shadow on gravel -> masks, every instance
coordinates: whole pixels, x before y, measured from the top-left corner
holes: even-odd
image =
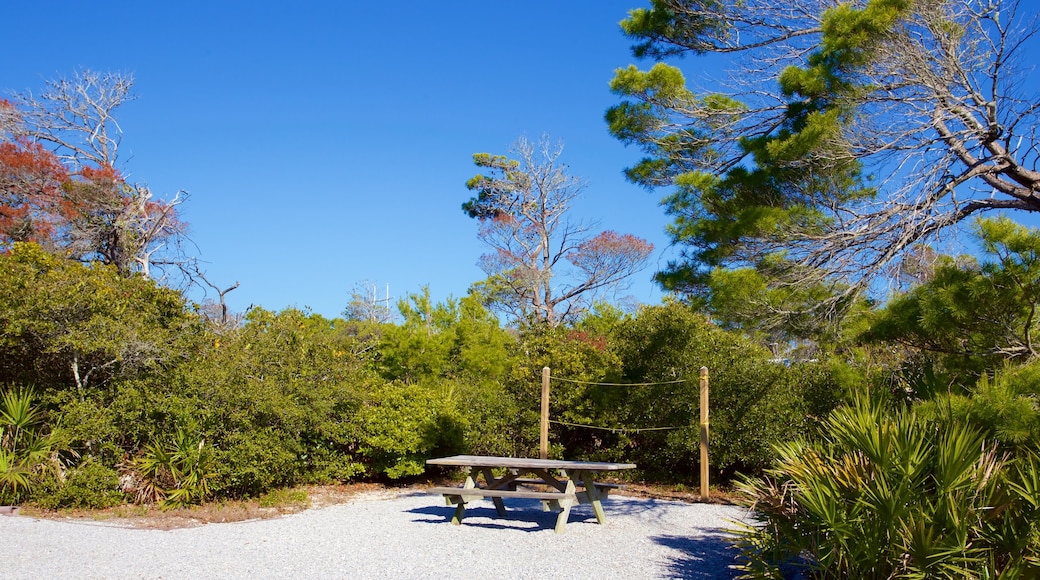
[[[708,534],[694,537],[676,536],[658,536],[651,538],[654,542],[674,550],[682,554],[668,564],[669,578],[725,580],[734,578],[737,574],[728,567],[735,563],[736,552],[732,544],[732,536],[724,534]]]
[[[466,509],[462,525],[492,529],[510,529],[526,532],[539,532],[548,529],[553,530],[556,524],[557,512],[552,511],[548,512],[543,511],[539,500],[511,500],[506,504],[507,514],[506,518],[499,517],[491,501],[470,502]],[[446,506],[438,500],[438,505],[434,505],[411,509],[407,512],[435,517],[413,520],[421,523],[450,524],[454,511],[454,506]],[[595,524],[595,516],[589,506],[575,506],[571,510],[568,520],[568,526],[590,520]]]

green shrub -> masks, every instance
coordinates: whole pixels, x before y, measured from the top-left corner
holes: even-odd
[[[195,426],[214,449],[214,476],[209,485],[216,498],[256,497],[272,489],[299,484],[346,480],[362,473],[361,462],[355,455],[359,430],[355,417],[365,392],[381,381],[363,367],[351,350],[349,340],[334,323],[323,317],[292,309],[277,314],[258,309],[251,311],[244,326],[214,338],[209,349],[165,383],[170,392],[164,400],[156,400],[154,395],[137,397],[141,404],[132,416],[155,425]]]
[[[1009,449],[1034,449],[1040,446],[1040,361],[1034,361],[1019,367],[1006,366],[992,378],[984,374],[965,394],[944,394],[923,405],[923,413],[950,421],[958,421],[974,425]]]
[[[762,478],[746,479],[738,487],[762,524],[744,529],[739,543],[745,578],[782,577],[785,566],[800,568],[811,578],[929,578],[1036,577],[1040,569],[1040,463],[1035,454],[1013,460],[997,451],[978,429],[955,422],[929,422],[908,409],[886,414],[881,403],[861,400],[835,411],[826,421],[822,439],[812,444],[801,441],[778,445],[779,460]]]
[[[366,470],[364,464],[354,457],[352,453],[339,449],[326,446],[315,446],[309,448],[309,453],[303,458],[308,466],[306,472],[301,474],[300,483],[315,484],[341,483],[353,480],[365,474]]]
[[[709,319],[680,303],[644,308],[635,318],[622,325],[618,334],[618,347],[624,369],[623,382],[657,384],[637,387],[604,387],[600,390],[623,390],[622,397],[609,403],[618,409],[617,428],[659,428],[663,430],[618,435],[613,444],[618,458],[635,462],[652,477],[680,480],[699,477],[700,413],[699,368],[708,367],[710,397],[709,410],[711,461],[712,471],[728,480],[738,473],[757,473],[770,465],[775,456],[772,445],[810,434],[820,420],[844,398],[844,389],[835,381],[826,363],[808,362],[789,366],[773,363],[769,351],[735,334],[716,327]]]
[[[389,384],[371,394],[371,398],[357,418],[363,433],[360,454],[366,462],[372,475],[383,475],[393,480],[425,473],[425,461],[431,457],[458,453],[463,450],[465,426],[464,419],[455,411],[449,398],[429,388],[418,385]]]
[[[36,505],[44,509],[78,508],[87,509],[102,509],[118,505],[126,501],[126,496],[119,490],[119,474],[114,470],[103,465],[92,458],[88,458],[80,464],[66,471],[62,480],[53,475],[43,478],[33,492],[31,499]]]
[[[302,448],[296,439],[285,437],[283,433],[271,428],[231,433],[224,441],[221,448],[215,452],[215,476],[211,487],[216,497],[257,497],[270,490],[292,485],[300,479],[303,464],[301,460]]]
[[[447,398],[458,417],[442,420],[462,427],[463,440],[460,446],[458,441],[450,441],[450,445],[442,446],[443,452],[462,451],[472,454],[496,456],[516,456],[517,428],[517,418],[519,414],[519,408],[514,398],[500,382],[484,382],[444,381],[441,388],[447,390]]]
[[[609,337],[609,323],[589,318],[587,324],[580,324],[576,328],[537,326],[523,329],[517,349],[523,354],[515,358],[506,386],[519,411],[512,416],[513,454],[530,457],[538,452],[540,417],[542,368],[550,367],[552,378],[549,414],[552,420],[568,423],[615,427],[618,423],[617,390],[599,389],[588,383],[617,381],[621,362],[611,347]],[[591,429],[569,427],[561,424],[550,428],[550,451],[552,455],[576,459],[587,458],[604,458],[600,454],[609,453],[611,445],[597,438],[605,432]]]
[[[117,465],[127,453],[133,453],[137,447],[127,444],[126,431],[140,428],[129,419],[116,413],[109,402],[94,396],[80,398],[76,392],[67,390],[43,393],[41,398],[43,403],[55,413],[60,413],[62,427],[56,434],[60,447],[68,449],[85,457],[91,457],[98,462],[111,467]]]

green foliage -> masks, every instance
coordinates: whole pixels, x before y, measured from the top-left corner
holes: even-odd
[[[981,167],[974,152],[1008,135],[994,120],[997,109],[1015,110],[1014,99],[996,88],[1005,81],[999,74],[1011,52],[992,48],[1012,46],[1015,26],[992,24],[1017,12],[998,1],[970,10],[957,3],[874,0],[858,2],[744,2],[651,0],[650,7],[633,10],[621,24],[637,58],[663,59],[688,54],[742,55],[732,80],[691,91],[679,68],[658,61],[647,71],[631,66],[616,70],[610,87],[621,100],[606,113],[610,132],[624,143],[638,145],[646,155],[626,173],[631,181],[649,188],[671,187],[662,204],[673,220],[667,231],[682,254],[656,276],[664,288],[702,297],[716,291],[709,279],[719,267],[756,267],[779,256],[798,269],[766,272],[767,289],[783,291],[806,281],[811,291],[825,276],[804,277],[806,267],[865,285],[906,247],[976,212],[997,207],[1030,210],[1029,202],[1012,191],[1036,177],[1017,178],[1018,162],[1006,160]],[[941,163],[893,178],[878,178],[930,152],[936,132],[963,125],[968,133],[946,141]],[[1006,172],[1008,200],[953,198],[962,179],[1001,179]],[[977,86],[992,86],[991,94],[966,107],[956,95],[975,92]],[[934,117],[918,124],[916,115],[923,98]],[[931,83],[931,72],[955,81]],[[891,193],[892,204],[876,198]],[[926,178],[935,190],[921,190]],[[903,144],[894,153],[891,142]]]
[[[848,333],[865,315],[869,306],[861,299],[841,297],[841,292],[848,289],[830,283],[774,284],[770,273],[786,269],[787,273],[805,270],[778,259],[764,261],[754,268],[713,269],[706,280],[707,294],[706,307],[713,320],[725,328],[740,331],[765,343],[784,345],[791,342],[813,342],[820,346],[833,350],[849,341]],[[807,280],[814,278],[811,272],[805,272],[803,277]],[[843,307],[833,307],[837,303]]]
[[[119,473],[92,458],[88,458],[77,465],[66,470],[61,478],[53,472],[43,478],[33,490],[31,501],[41,508],[50,510],[66,508],[89,509],[103,509],[118,505],[126,501],[126,497],[120,490]]]
[[[49,466],[53,467],[52,454],[55,450],[55,435],[44,423],[41,410],[34,402],[33,390],[7,388],[0,401],[0,503],[8,504],[20,501],[26,494],[31,493],[34,482]]]
[[[535,328],[523,332],[519,345],[526,356],[517,360],[509,385],[522,409],[517,425],[519,453],[530,455],[537,450],[541,368],[549,366],[552,375],[550,405],[552,454],[573,458],[634,461],[650,476],[680,481],[695,477],[699,470],[699,371],[703,365],[710,369],[711,398],[712,468],[727,479],[737,471],[754,472],[770,464],[773,457],[772,444],[806,433],[842,399],[845,391],[833,378],[827,364],[776,365],[767,350],[720,328],[679,302],[662,306],[642,308],[635,317],[608,312],[586,316],[571,328]]]
[[[860,8],[847,4],[841,4],[825,11],[822,16],[822,38],[818,49],[809,56],[807,66],[803,67],[792,65],[785,69],[779,79],[781,88],[785,94],[815,100],[813,108],[824,110],[833,106],[843,96],[857,90],[859,81],[856,74],[875,58],[880,39],[884,38],[909,11],[912,3],[907,0],[872,0]]]
[[[781,248],[783,239],[821,231],[829,221],[818,207],[871,195],[862,185],[859,165],[853,161],[834,162],[847,156],[829,150],[842,123],[838,111],[802,110],[793,106],[785,123],[773,134],[740,140],[741,157],[752,157],[755,165],[740,164],[723,174],[700,170],[698,166],[713,167],[723,153],[715,148],[714,129],[736,121],[748,111],[748,105],[725,95],[709,94],[699,98],[685,88],[685,79],[677,68],[659,62],[646,72],[631,67],[616,70],[611,89],[626,100],[606,112],[611,133],[625,143],[639,143],[650,155],[625,173],[632,181],[648,187],[671,185],[676,189],[661,202],[674,220],[667,230],[676,243],[686,248],[680,261],[673,262],[656,277],[669,290],[702,293],[709,271],[718,266],[765,258],[756,241],[762,240]],[[702,124],[685,124],[681,130],[662,137],[660,128],[670,125],[674,111],[697,111],[696,117]],[[630,20],[632,30],[641,30],[652,38],[675,32],[673,19],[666,28],[653,33]],[[640,20],[640,11],[634,11],[632,19]],[[665,9],[658,3],[654,11]]]
[[[609,313],[598,314],[594,312],[585,316],[574,327],[538,325],[523,330],[517,346],[520,355],[516,357],[506,385],[509,392],[515,399],[520,410],[513,427],[515,452],[523,456],[536,456],[539,450],[542,368],[549,367],[552,378],[550,401],[550,416],[554,420],[570,423],[616,426],[616,411],[603,396],[607,393],[585,383],[617,380],[620,362],[610,345],[612,332]],[[595,453],[602,446],[595,432],[585,429],[573,429],[563,425],[554,425],[550,430],[550,453],[557,456],[566,453],[570,457]]]
[[[466,186],[470,190],[478,192],[476,196],[463,204],[462,209],[469,217],[483,219],[491,219],[499,216],[503,211],[503,201],[513,190],[522,188],[530,183],[530,179],[520,167],[520,162],[501,155],[494,155],[486,153],[478,153],[473,155],[473,161],[479,167],[488,169],[501,174],[500,179],[483,175],[477,175],[467,181]]]
[[[511,360],[510,347],[515,341],[480,303],[479,297],[473,293],[459,300],[451,298],[440,304],[432,304],[427,287],[419,294],[412,294],[399,303],[402,324],[386,329],[379,346],[378,368],[387,380],[403,383],[373,389],[358,419],[363,433],[361,450],[372,473],[397,478],[423,473],[425,459],[441,450],[453,449],[490,454],[508,454],[513,449],[509,439],[511,420],[517,413],[513,398],[500,386]],[[438,428],[446,429],[442,435],[433,432]]]
[[[708,319],[677,302],[661,306],[644,308],[639,315],[621,328],[618,335],[620,355],[624,369],[623,382],[667,383],[655,386],[628,388],[621,406],[624,410],[620,425],[630,428],[672,427],[676,429],[627,435],[618,441],[620,456],[628,457],[658,476],[690,477],[698,472],[700,423],[699,368],[708,367],[710,388],[711,468],[728,479],[736,472],[754,472],[768,465],[773,458],[772,445],[806,433],[843,398],[843,391],[830,377],[825,365],[810,363],[788,367],[771,362],[769,351],[712,324]]]
[[[256,497],[273,489],[293,485],[303,479],[305,451],[297,438],[286,438],[284,432],[274,427],[258,425],[249,430],[236,429],[223,434],[221,445],[216,454],[216,475],[212,486],[215,497]]]
[[[170,433],[179,428],[189,428],[203,434],[215,450],[217,475],[212,484],[215,495],[256,496],[274,487],[306,482],[347,479],[362,472],[352,455],[360,433],[354,418],[368,389],[379,382],[352,352],[353,337],[341,333],[338,325],[322,317],[291,309],[277,314],[257,309],[250,312],[243,327],[214,339],[212,345],[178,375],[135,394],[128,390],[117,406],[138,418],[136,422],[157,426],[157,433]]]
[[[1040,232],[1014,223],[1005,218],[979,220],[976,224],[976,234],[985,252],[980,263],[940,255],[929,280],[893,299],[879,315],[864,337],[869,340],[898,342],[932,355],[948,383],[968,385],[984,371],[999,367],[1002,361],[1023,361],[1037,355],[1033,337],[1040,328],[1036,312],[1040,304]]]
[[[934,399],[921,404],[921,414],[951,422],[969,423],[982,430],[987,437],[1000,442],[1003,448],[1017,451],[1040,448],[1040,360],[1034,360],[1020,367],[1004,367],[991,378],[984,374],[974,386],[963,393],[942,393]]]
[[[432,304],[428,286],[419,294],[412,294],[398,304],[403,323],[386,329],[379,347],[381,358],[379,365],[383,375],[388,379],[414,383],[442,378],[459,379],[479,382],[499,380],[504,375],[508,361],[508,346],[512,341],[508,334],[500,328],[497,319],[482,306],[474,294],[459,300],[448,298],[444,303]]]
[[[139,503],[159,503],[164,510],[199,503],[210,495],[210,482],[214,476],[212,450],[205,445],[205,440],[191,435],[179,429],[172,440],[153,443],[146,446],[141,455],[132,460],[131,469],[136,482],[134,492]]]
[[[640,8],[629,11],[629,17],[621,22],[622,29],[626,35],[641,42],[633,46],[633,53],[640,58],[651,57],[659,59],[681,54],[687,50],[691,50],[699,54],[710,50],[711,42],[705,42],[705,38],[724,37],[730,28],[720,9],[722,5],[718,0],[706,0],[701,3],[710,13],[695,19],[684,18],[679,15],[669,0],[651,0],[651,8]],[[710,15],[716,11],[721,12],[717,15]],[[675,48],[668,43],[675,43]]]
[[[451,400],[442,393],[417,385],[389,384],[373,392],[357,417],[362,433],[362,445],[359,451],[371,473],[384,475],[392,480],[424,473],[426,459],[437,456],[457,454],[463,451],[465,424],[465,418],[455,410]]]
[[[907,408],[887,414],[881,403],[860,397],[852,405],[835,410],[825,423],[818,442],[798,441],[777,445],[778,459],[762,478],[746,479],[738,487],[762,523],[743,530],[740,545],[746,578],[780,577],[785,567],[801,568],[812,578],[894,578],[1030,577],[1038,571],[1036,557],[1040,552],[1036,484],[1038,477],[1036,455],[1009,460],[994,448],[977,428],[957,422],[929,422]]]
[[[76,388],[83,397],[86,388],[105,385],[116,378],[163,370],[178,362],[188,346],[184,343],[202,328],[197,319],[186,314],[182,295],[139,276],[125,278],[113,267],[94,265],[89,267],[48,254],[35,245],[18,243],[9,253],[0,257],[0,325],[4,330],[0,338],[0,379],[37,384],[41,390]]]

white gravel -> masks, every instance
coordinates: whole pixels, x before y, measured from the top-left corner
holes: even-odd
[[[732,577],[733,550],[726,541],[728,529],[748,515],[742,508],[709,504],[695,504],[611,495],[604,503],[608,523],[598,526],[589,505],[572,508],[565,534],[557,535],[553,530],[556,514],[543,512],[536,501],[508,501],[509,518],[498,518],[489,500],[471,502],[461,527],[450,524],[452,510],[441,497],[413,491],[396,495],[365,493],[349,502],[274,519],[208,525],[167,531],[127,528],[107,522],[38,519],[24,516],[0,516],[0,539],[5,553],[0,578],[395,578],[486,578],[502,577],[545,580],[567,578],[680,578],[719,579]]]

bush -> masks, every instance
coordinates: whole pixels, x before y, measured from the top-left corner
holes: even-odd
[[[803,363],[790,366],[775,364],[767,350],[733,333],[718,328],[705,317],[682,304],[674,303],[640,310],[638,316],[622,325],[618,334],[618,346],[624,370],[623,383],[660,383],[653,386],[625,388],[623,399],[611,403],[621,409],[618,426],[632,429],[660,427],[672,429],[619,435],[615,444],[618,459],[632,460],[652,476],[680,480],[696,477],[699,471],[700,417],[699,368],[709,368],[711,469],[727,481],[737,473],[754,474],[769,466],[775,457],[772,445],[810,434],[820,420],[844,398],[844,391],[835,381],[826,363]]]
[[[417,385],[390,384],[376,391],[357,418],[363,433],[360,454],[365,460],[371,474],[397,479],[425,473],[425,460],[435,456],[456,454],[463,450],[465,426],[464,419],[454,409],[450,399],[429,388]]]
[[[54,432],[47,429],[41,408],[34,404],[34,392],[30,389],[7,389],[0,397],[0,503],[17,503],[30,494],[37,479],[58,466],[51,456],[56,447],[57,439]]]
[[[214,338],[209,349],[153,391],[166,387],[170,392],[157,402],[154,395],[137,397],[142,403],[132,416],[156,426],[160,433],[179,427],[197,431],[214,450],[214,475],[209,485],[214,497],[255,497],[275,488],[305,483],[347,480],[363,472],[356,454],[359,434],[356,418],[364,393],[382,381],[364,369],[350,348],[351,337],[343,335],[333,322],[322,317],[291,309],[276,314],[258,309],[251,311],[244,326]]]
[[[882,404],[861,399],[851,406],[836,410],[826,421],[824,435],[818,443],[794,442],[777,446],[779,459],[763,478],[746,479],[738,486],[747,504],[762,522],[744,530],[739,543],[745,578],[782,577],[785,566],[800,568],[812,578],[926,578],[1035,577],[1040,571],[1040,460],[1035,453],[1018,459],[1007,459],[978,429],[956,422],[934,423],[906,409],[886,415]]]
[[[126,497],[119,489],[119,473],[89,457],[81,464],[66,471],[63,480],[52,474],[45,477],[33,491],[31,501],[43,509],[79,508],[86,509],[102,509],[119,505],[125,501]]]
[[[232,433],[224,440],[222,448],[215,451],[214,466],[215,475],[210,489],[216,497],[257,497],[270,490],[293,485],[300,480],[303,463],[300,459],[302,450],[297,441],[274,429],[269,428]]]
[[[1036,449],[1040,444],[1040,361],[1035,361],[1019,367],[1005,367],[992,378],[984,375],[964,394],[944,394],[923,405],[925,413],[945,420],[971,423],[999,442],[1008,450]]]

